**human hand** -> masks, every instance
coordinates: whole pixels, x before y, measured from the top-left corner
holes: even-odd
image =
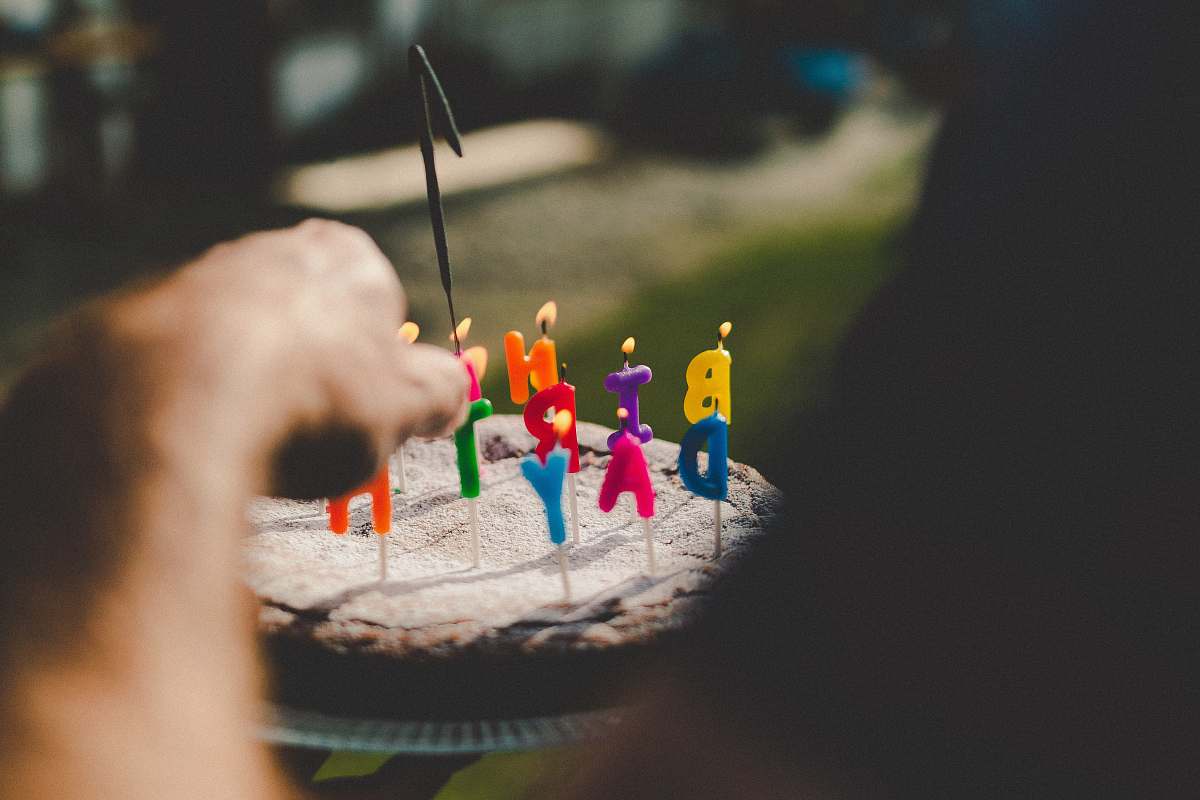
[[[215,247],[152,290],[128,294],[106,309],[103,324],[116,347],[126,351],[125,366],[136,370],[139,387],[132,393],[148,405],[147,414],[165,417],[162,434],[177,441],[180,449],[195,448],[200,437],[217,457],[237,464],[266,462],[269,486],[278,494],[299,497],[333,496],[352,487],[372,473],[379,462],[409,435],[440,436],[460,423],[465,412],[466,373],[447,352],[427,345],[411,345],[396,334],[405,316],[405,297],[392,267],[365,232],[336,222],[310,220],[294,228],[253,234]]]
[[[368,477],[404,436],[447,433],[465,414],[468,374],[448,352],[409,343],[396,335],[406,304],[394,271],[365,233],[333,222],[311,221],[291,229],[254,234],[213,249],[163,280],[95,302],[64,319],[43,356],[12,389],[0,411],[0,709],[0,731],[15,732],[0,749],[0,770],[13,794],[31,798],[278,797],[280,780],[253,734],[261,687],[252,628],[252,602],[238,580],[246,504],[253,493],[273,488],[297,496],[334,496]]]

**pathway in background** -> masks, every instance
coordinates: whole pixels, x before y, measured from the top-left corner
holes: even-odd
[[[456,272],[456,302],[461,314],[475,317],[471,340],[498,351],[502,332],[519,325],[532,334],[533,314],[546,298],[559,301],[561,331],[579,330],[612,313],[643,287],[700,265],[738,240],[760,230],[818,224],[844,214],[872,216],[886,210],[909,207],[915,197],[917,166],[936,124],[933,114],[889,111],[882,103],[869,103],[849,113],[828,137],[816,141],[785,139],[757,158],[723,164],[644,154],[615,159],[595,168],[483,195],[467,195],[445,199],[450,253]],[[409,293],[413,316],[427,332],[426,341],[442,340],[449,334],[427,219],[420,212],[390,220],[377,216],[363,222],[396,264]],[[902,179],[879,181],[879,176],[894,173]]]

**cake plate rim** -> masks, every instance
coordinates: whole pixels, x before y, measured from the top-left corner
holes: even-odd
[[[271,703],[266,703],[266,720],[259,725],[258,737],[271,745],[361,753],[390,752],[403,755],[449,756],[537,750],[591,741],[611,732],[626,716],[631,709],[621,706],[531,717],[472,720],[404,720],[380,718],[345,717]]]

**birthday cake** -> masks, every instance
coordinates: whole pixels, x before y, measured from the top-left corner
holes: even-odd
[[[275,700],[289,707],[354,717],[461,720],[533,715],[608,706],[622,701],[652,658],[687,631],[701,613],[716,579],[746,553],[780,509],[781,495],[753,468],[730,462],[727,501],[722,504],[722,555],[714,559],[714,502],[692,495],[678,479],[678,445],[651,439],[643,448],[656,498],[652,526],[656,569],[650,574],[643,526],[627,493],[609,514],[596,503],[609,460],[608,428],[581,422],[577,426],[581,467],[577,477],[580,541],[568,548],[569,601],[565,597],[558,552],[548,538],[545,508],[521,472],[521,460],[536,444],[519,416],[497,415],[476,425],[482,461],[482,491],[478,499],[480,566],[473,568],[466,501],[461,496],[453,441],[410,441],[404,445],[404,492],[394,494],[385,578],[381,578],[379,536],[373,532],[370,497],[351,501],[347,534],[331,534],[328,517],[317,503],[260,498],[250,510],[254,531],[245,545],[245,579],[260,600],[259,625]],[[391,459],[392,486],[399,486],[398,458]]]

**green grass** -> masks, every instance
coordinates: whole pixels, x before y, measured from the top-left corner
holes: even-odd
[[[579,748],[557,748],[541,751],[490,754],[454,774],[432,800],[526,800],[547,795],[545,789],[565,786],[584,763],[585,751]]]
[[[620,367],[619,345],[626,336],[635,336],[638,344],[633,362],[650,364],[655,377],[641,392],[641,420],[654,428],[656,437],[678,441],[688,426],[682,412],[685,367],[697,352],[714,346],[718,324],[727,319],[735,324],[727,345],[732,354],[734,410],[730,447],[734,459],[757,465],[770,465],[776,429],[798,412],[812,409],[828,397],[830,372],[838,343],[861,307],[892,271],[896,258],[892,242],[904,218],[894,212],[881,217],[839,219],[798,230],[779,230],[745,240],[690,274],[640,291],[625,311],[588,330],[559,337],[559,357],[569,362],[569,378],[576,387],[579,419],[615,424],[616,397],[602,390],[603,375]],[[502,365],[490,371],[484,392],[497,400],[497,411],[510,411]]]

